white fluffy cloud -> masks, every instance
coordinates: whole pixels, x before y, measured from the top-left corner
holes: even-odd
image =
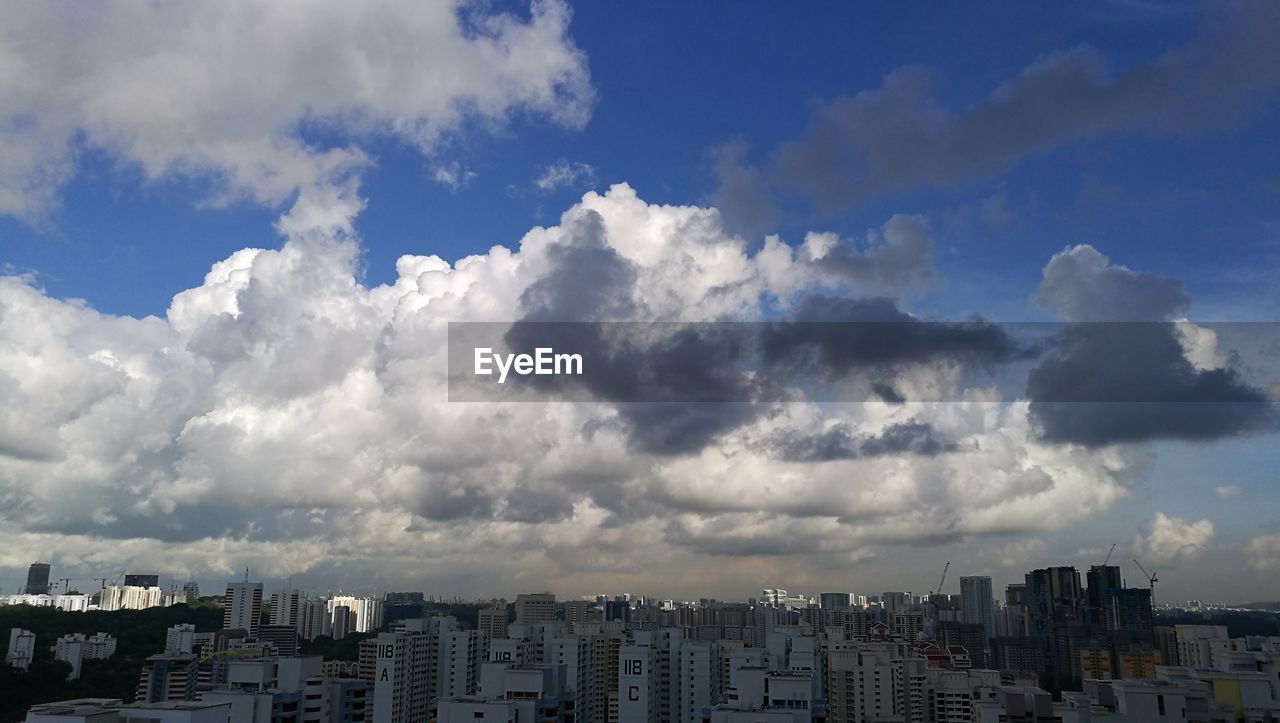
[[[1195,560],[1202,554],[1214,536],[1215,528],[1213,522],[1207,519],[1189,522],[1181,518],[1170,517],[1161,512],[1156,512],[1143,533],[1134,539],[1134,551],[1143,559],[1153,563],[1171,563]]]
[[[1250,557],[1249,565],[1252,569],[1264,572],[1269,572],[1280,570],[1280,534],[1271,534],[1256,537],[1249,541],[1245,549]]]
[[[370,135],[389,134],[431,154],[443,136],[469,123],[500,124],[513,112],[530,112],[575,128],[587,120],[594,96],[584,57],[568,36],[569,9],[561,0],[535,0],[529,18],[490,13],[485,7],[452,0],[362,3],[327,1],[306,4],[235,2],[113,3],[86,7],[70,3],[4,3],[0,40],[0,213],[35,218],[56,201],[58,190],[73,174],[79,154],[89,149],[104,151],[127,167],[138,167],[148,180],[179,173],[209,180],[214,203],[242,197],[269,204],[280,203],[295,191],[340,180],[369,161],[358,141]],[[303,136],[308,128],[336,138],[324,146]]]
[[[518,244],[451,262],[432,255],[403,256],[392,284],[366,287],[356,279],[358,246],[350,220],[360,209],[348,193],[307,197],[277,225],[286,239],[279,249],[244,249],[213,265],[203,284],[175,296],[164,319],[108,317],[79,302],[49,298],[29,277],[0,279],[0,385],[8,402],[0,411],[0,525],[7,543],[3,566],[45,558],[70,567],[145,566],[179,574],[223,574],[250,564],[273,576],[342,567],[355,585],[397,584],[425,553],[432,558],[430,583],[464,592],[506,591],[520,581],[574,591],[617,583],[621,558],[631,584],[667,590],[698,588],[710,555],[726,570],[745,560],[786,560],[785,571],[842,571],[889,546],[1054,529],[1107,508],[1125,494],[1139,460],[1123,447],[1095,450],[1039,442],[1024,404],[994,404],[991,390],[955,388],[954,370],[912,367],[899,383],[950,388],[939,404],[786,405],[732,429],[695,454],[655,456],[632,449],[617,409],[607,404],[449,404],[444,390],[446,322],[521,318],[528,288],[558,271],[562,250],[589,229],[635,273],[614,290],[638,319],[753,319],[829,282],[826,272],[776,238],[752,255],[745,240],[724,233],[715,209],[647,204],[623,184],[604,194],[588,193],[552,227],[532,229]],[[953,443],[944,454],[889,455],[821,462],[783,462],[763,442],[781,433],[814,434],[837,427],[868,436],[920,422]],[[626,556],[635,540],[645,540],[643,561]]]

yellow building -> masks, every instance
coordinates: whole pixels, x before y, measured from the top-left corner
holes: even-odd
[[[1160,658],[1158,652],[1152,651],[1133,653],[1124,653],[1119,655],[1120,678],[1129,679],[1156,679],[1156,668],[1160,663]]]
[[[1081,679],[1108,680],[1113,678],[1113,673],[1110,650],[1104,648],[1085,648],[1080,650]]]

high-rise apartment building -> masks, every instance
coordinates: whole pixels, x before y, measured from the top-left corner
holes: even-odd
[[[150,656],[143,665],[134,699],[135,703],[150,703],[192,700],[198,680],[198,664],[196,656],[191,654],[163,654]]]
[[[6,664],[14,668],[24,671],[28,669],[34,657],[35,647],[35,635],[31,631],[16,627],[11,629],[10,638],[5,660]]]
[[[326,601],[319,598],[304,598],[299,601],[297,627],[299,637],[303,640],[310,641],[322,635],[330,635],[332,628],[332,619],[328,611]]]
[[[508,612],[505,606],[496,606],[479,610],[478,615],[478,629],[492,640],[508,638]]]
[[[298,590],[290,589],[274,592],[271,598],[271,611],[270,620],[272,625],[286,625],[298,628],[300,617],[300,609],[302,598]]]
[[[248,631],[250,637],[256,637],[260,629],[263,598],[263,585],[259,582],[244,582],[240,583],[227,583],[225,594],[223,629],[243,629]]]
[[[84,660],[106,660],[113,656],[117,647],[117,640],[112,636],[100,632],[92,636],[86,636],[80,633],[64,635],[56,641],[54,648],[54,659],[69,663],[72,668],[66,680],[77,680],[80,676]]]
[[[960,580],[961,600],[961,624],[981,626],[981,649],[969,651],[974,660],[985,661],[991,649],[989,640],[995,635],[995,609],[992,580],[989,576],[962,576]]]
[[[167,629],[164,653],[169,654],[189,654],[193,652],[196,632],[193,624],[186,623],[173,626]]]
[[[383,723],[414,723],[429,719],[433,703],[449,691],[461,691],[460,696],[474,692],[478,677],[476,673],[483,650],[480,646],[482,636],[476,631],[461,631],[458,621],[453,616],[403,620],[404,631],[379,634],[376,639],[373,720]]]
[[[819,604],[822,609],[827,610],[831,610],[846,609],[850,607],[851,593],[835,593],[829,592],[819,594]]]
[[[139,610],[159,607],[165,604],[165,592],[159,587],[125,586],[118,586],[113,585],[103,588],[100,593],[99,608],[106,611],[123,610]]]
[[[515,604],[515,624],[534,624],[554,621],[556,616],[556,599],[554,594],[548,592],[540,593],[518,594]]]
[[[335,596],[326,601],[330,611],[339,606],[344,606],[352,613],[354,618],[350,631],[363,633],[375,631],[382,627],[383,613],[383,600],[369,597]]]
[[[330,636],[335,640],[341,640],[345,638],[352,632],[354,625],[354,612],[346,605],[338,605],[333,607],[331,617]]]

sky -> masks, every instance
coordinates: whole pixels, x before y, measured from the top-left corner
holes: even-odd
[[[248,569],[271,586],[487,597],[548,588],[566,596],[624,591],[668,597],[746,598],[769,586],[804,592],[932,590],[946,560],[958,575],[991,574],[999,587],[1037,566],[1099,564],[1111,547],[1134,585],[1137,558],[1160,575],[1157,602],[1198,598],[1234,602],[1280,598],[1274,326],[1280,311],[1280,9],[1273,3],[1096,2],[999,4],[418,2],[369,3],[15,4],[0,31],[0,537],[0,592],[15,592],[36,559],[84,589],[125,569],[217,587]],[[890,369],[853,362],[818,370],[845,382],[898,389],[909,401],[670,408],[618,403],[449,403],[444,366],[448,321],[897,321],[919,341]],[[976,316],[995,322],[1149,322],[1131,336],[1100,323],[1008,373],[1021,393],[1002,401],[963,374],[970,363],[1006,365],[1000,346],[973,340],[963,359],[934,332]],[[1112,396],[1136,387],[1202,405],[1159,407],[1070,401],[1082,369]]]

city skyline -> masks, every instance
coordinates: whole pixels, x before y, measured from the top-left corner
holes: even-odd
[[[584,592],[545,590],[560,600],[598,601],[602,599],[644,599],[650,604],[656,601],[669,600],[677,604],[696,603],[700,600],[727,602],[767,601],[770,591],[785,592],[791,599],[806,598],[816,604],[827,595],[847,595],[853,597],[878,599],[887,594],[906,594],[923,600],[935,594],[968,599],[984,598],[987,591],[997,608],[1003,605],[1007,588],[1024,585],[1026,571],[1004,581],[987,575],[952,574],[952,565],[948,560],[939,579],[925,589],[887,588],[843,589],[839,585],[809,589],[750,586],[741,594],[724,597],[702,594],[685,597],[666,595],[663,591],[631,589],[599,590]],[[220,596],[223,591],[247,586],[259,586],[263,604],[272,602],[276,594],[290,594],[307,598],[326,599],[349,597],[376,599],[405,594],[424,595],[427,600],[485,603],[497,600],[512,601],[530,591],[503,591],[467,597],[445,590],[435,591],[399,589],[355,589],[329,583],[326,587],[298,587],[292,578],[275,580],[254,576],[252,570],[246,570],[241,578],[220,581],[171,578],[155,585],[143,583],[160,591],[183,592],[189,599],[192,586],[204,596]],[[1119,587],[1155,591],[1148,577],[1150,573],[1130,561],[1135,575],[1126,574],[1124,565],[1099,562],[1083,568],[1041,561],[1035,569],[1072,568],[1081,576],[1097,568],[1107,567],[1116,571]],[[1230,601],[1201,596],[1182,599],[1151,599],[1156,609],[1219,608],[1258,603],[1280,605],[1280,601],[1268,600]],[[70,593],[57,587],[68,579],[55,578],[47,592],[27,592],[29,586],[18,586],[18,595],[77,596],[95,597],[101,590],[95,588],[81,590],[72,584]],[[163,576],[153,573],[123,575],[111,580],[100,579],[103,588],[125,588],[137,584],[124,579],[130,577],[154,578]],[[977,622],[968,618],[992,614],[991,608],[965,609],[962,618],[965,623]],[[158,595],[146,607],[175,604]],[[963,593],[969,585],[977,596]],[[8,596],[0,586],[0,600]],[[939,581],[945,582],[941,589],[936,586]]]
[[[86,593],[125,570],[218,587],[244,577],[311,590],[338,579],[347,591],[425,590],[477,599],[543,588],[575,596],[609,590],[744,599],[764,585],[819,592],[931,590],[949,560],[953,592],[964,576],[989,575],[997,592],[1038,563],[1088,568],[1111,556],[1131,586],[1158,573],[1156,600],[1243,603],[1280,599],[1277,324],[1280,320],[1280,148],[1272,136],[1280,116],[1280,6],[1270,2],[870,8],[841,4],[612,8],[507,0],[496,3],[318,3],[307,13],[206,3],[101,6],[88,22],[64,4],[12,5],[0,30],[0,560],[0,591],[18,592],[33,561],[52,563],[49,585],[70,577]],[[895,322],[902,335],[850,350],[834,333],[813,337],[785,403],[752,395],[753,404],[625,402],[611,395],[626,372],[687,393],[757,392],[760,378],[705,338],[661,337],[591,382],[592,402],[564,402],[551,391],[534,403],[450,401],[450,322],[555,323],[561,322]],[[1031,350],[974,321],[1053,323],[1060,333]],[[815,377],[868,402],[834,403],[808,395]]]

